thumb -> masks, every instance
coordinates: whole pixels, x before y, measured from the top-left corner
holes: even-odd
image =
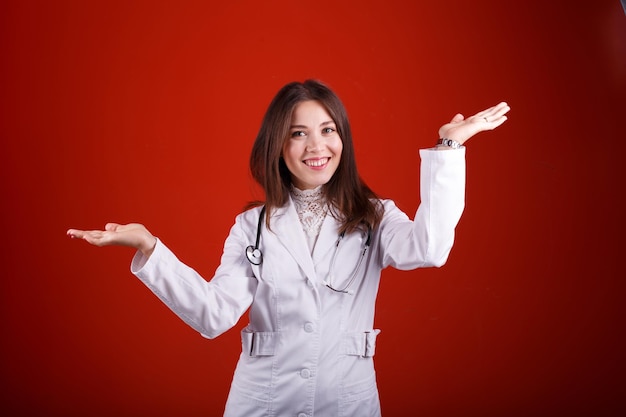
[[[464,116],[460,113],[458,113],[452,118],[451,123],[456,123],[460,122],[464,120]]]
[[[105,230],[108,231],[116,231],[120,225],[116,223],[107,223],[105,226]]]

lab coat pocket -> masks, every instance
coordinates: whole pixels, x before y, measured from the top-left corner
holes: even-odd
[[[268,412],[272,399],[272,380],[274,360],[274,350],[279,334],[274,332],[253,332],[245,329],[241,332],[242,346],[242,353],[235,372],[226,408],[235,416],[254,416],[256,412],[261,411]],[[251,410],[255,410],[253,414]]]
[[[268,411],[271,401],[271,390],[268,384],[263,385],[240,377],[233,380],[227,404],[227,408],[234,410],[249,410],[251,405],[256,409]],[[244,415],[240,413],[234,413],[237,415]]]
[[[340,413],[341,416],[380,416],[380,408],[375,373],[373,373],[366,378],[362,380],[342,386],[341,391],[340,404],[341,402]]]

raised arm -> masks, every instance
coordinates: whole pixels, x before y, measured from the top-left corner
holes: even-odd
[[[385,218],[381,226],[381,247],[383,252],[382,261],[384,268],[389,265],[399,269],[410,269],[427,266],[440,266],[445,263],[454,243],[455,229],[463,211],[465,202],[465,149],[461,148],[455,152],[437,152],[443,149],[451,149],[451,147],[438,145],[435,149],[421,149],[420,154],[422,159],[420,175],[420,204],[413,221],[391,203],[386,201]],[[439,137],[455,141],[462,145],[473,136],[480,132],[494,129],[506,121],[506,114],[510,109],[507,103],[503,102],[467,118],[460,114],[455,115],[451,121],[440,128]]]

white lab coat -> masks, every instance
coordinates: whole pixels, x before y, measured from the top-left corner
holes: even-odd
[[[249,308],[250,323],[242,332],[242,352],[236,368],[224,416],[248,417],[261,416],[380,416],[380,408],[373,361],[378,330],[373,328],[375,302],[381,270],[388,266],[405,270],[444,264],[452,247],[455,228],[464,208],[465,172],[465,148],[447,151],[421,150],[421,202],[413,222],[391,200],[384,200],[384,217],[379,228],[373,230],[371,246],[349,294],[334,292],[324,285],[338,237],[338,222],[329,214],[325,219],[312,255],[292,201],[271,214],[271,232],[263,227],[259,246],[263,253],[263,263],[259,266],[251,265],[245,255],[246,247],[255,243],[260,207],[239,214],[226,240],[220,266],[209,283],[181,261],[159,240],[153,253],[148,259],[137,253],[130,269],[184,321],[206,337],[213,338],[231,328]],[[364,243],[364,234],[357,232],[345,236],[340,246],[333,273],[333,286],[342,289],[356,266]]]

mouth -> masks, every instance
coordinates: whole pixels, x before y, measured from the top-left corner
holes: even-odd
[[[328,162],[331,159],[328,157],[323,157],[325,158],[310,159],[304,160],[303,163],[307,166],[316,168],[325,166]]]

